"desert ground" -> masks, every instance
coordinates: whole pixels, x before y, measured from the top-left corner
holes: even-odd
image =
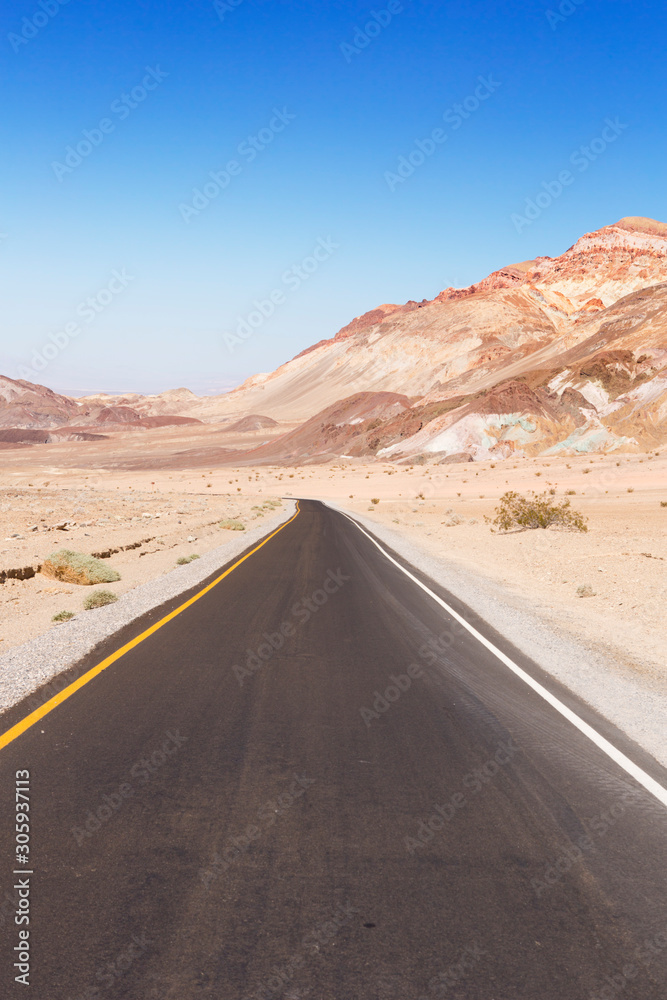
[[[509,599],[637,670],[667,680],[667,640],[663,623],[667,591],[667,450],[646,455],[626,454],[507,460],[502,462],[403,466],[341,459],[337,464],[285,467],[121,469],[104,467],[93,444],[48,445],[3,451],[0,487],[0,576],[31,567],[37,569],[50,553],[65,547],[92,554],[125,547],[107,558],[123,579],[104,588],[120,593],[174,568],[179,557],[203,553],[224,543],[232,534],[219,526],[222,519],[238,520],[248,526],[272,509],[263,505],[277,498],[311,497],[327,500],[397,529],[431,555],[503,584]],[[7,578],[1,586],[0,653],[52,627],[52,615],[64,610],[82,614],[82,600],[90,588],[61,583],[38,573],[28,580]],[[555,489],[558,499],[568,491],[572,505],[588,519],[588,533],[547,529],[499,534],[485,519],[493,517],[500,496],[509,489],[524,493]],[[594,595],[580,598],[577,589],[588,585]],[[145,462],[147,438],[140,434]]]

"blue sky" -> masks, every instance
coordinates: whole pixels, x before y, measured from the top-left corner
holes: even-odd
[[[158,391],[183,384],[199,392],[218,391],[276,366],[379,303],[432,297],[448,285],[467,285],[506,263],[564,252],[581,234],[631,214],[667,220],[664,168],[667,140],[663,69],[667,14],[662,3],[621,0],[505,2],[327,2],[122,0],[20,0],[3,14],[1,27],[3,103],[0,232],[3,315],[0,337],[0,373],[42,382],[58,390]],[[572,177],[559,193],[557,179],[564,170]],[[523,214],[541,191],[540,208]]]

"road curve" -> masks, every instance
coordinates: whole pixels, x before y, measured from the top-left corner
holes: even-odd
[[[662,803],[516,675],[392,562],[347,518],[315,501],[301,501],[298,516],[206,593],[127,652],[0,750],[2,996],[26,996],[13,965],[20,927],[16,922],[15,857],[15,774],[30,773],[30,995],[39,1000],[419,1000],[446,997],[464,1000],[663,1000],[667,992],[667,812]],[[667,776],[655,762],[437,585],[428,583],[452,608],[664,788]],[[108,642],[75,671],[80,675],[184,602],[181,598]],[[28,713],[20,705],[4,717],[3,732]]]

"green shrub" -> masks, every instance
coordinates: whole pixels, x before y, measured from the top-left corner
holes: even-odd
[[[197,554],[190,554],[192,555],[180,557],[177,561],[177,565],[186,565],[201,557]]]
[[[100,590],[92,593],[87,596],[84,601],[84,610],[90,610],[102,607],[116,602],[118,598],[112,591]]]
[[[51,554],[42,566],[41,571],[44,575],[64,582],[87,586],[102,583],[108,583],[115,582],[121,579],[118,572],[102,561],[84,553],[63,549]]]
[[[525,497],[514,491],[508,491],[500,499],[500,506],[495,509],[496,516],[494,520],[485,519],[504,533],[513,529],[527,529],[546,528],[553,526],[584,532],[588,530],[584,517],[579,513],[571,509],[569,498],[556,503],[546,492],[537,495],[533,492],[531,497]]]
[[[52,622],[64,622],[70,620],[75,617],[74,613],[69,611],[64,610],[58,613],[52,617]]]
[[[236,531],[245,531],[245,525],[240,521],[231,519],[227,519],[220,522],[220,527],[224,529]]]

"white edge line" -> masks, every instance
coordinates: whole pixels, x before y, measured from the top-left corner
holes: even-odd
[[[472,626],[443,600],[396,560],[353,518],[336,508],[332,508],[352,522],[383,554],[387,559],[415,583],[517,676],[597,746],[601,750],[663,804],[667,807],[667,789],[654,779],[625,755],[506,655]]]

